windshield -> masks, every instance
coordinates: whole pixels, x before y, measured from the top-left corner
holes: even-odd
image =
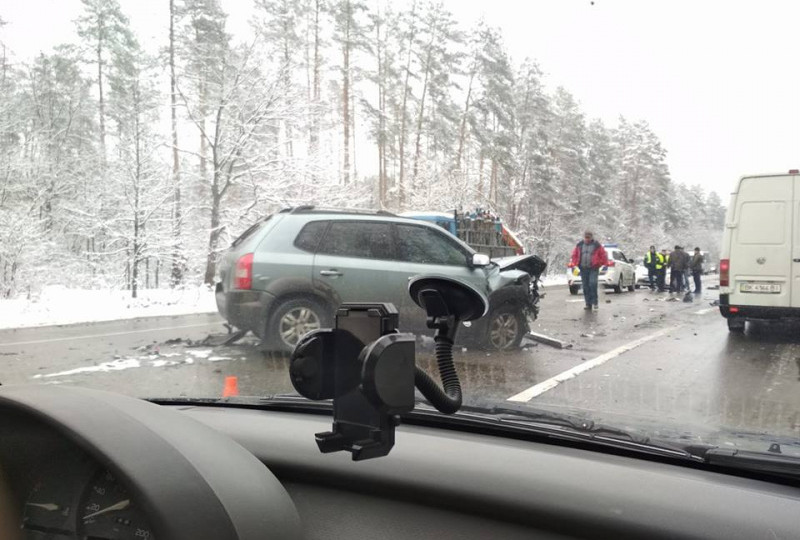
[[[440,382],[427,315],[409,296],[409,283],[419,275],[445,276],[470,285],[488,302],[485,316],[458,326],[453,356],[469,413],[555,413],[681,445],[706,444],[765,451],[773,443],[800,449],[800,219],[796,119],[800,121],[792,25],[799,12],[792,3],[584,1],[490,2],[414,0],[29,0],[0,7],[0,378],[2,385],[82,385],[148,398],[258,397],[297,393],[289,377],[290,353],[307,332],[334,326],[338,305],[350,302],[392,302],[399,315],[399,331],[416,334],[416,364]]]

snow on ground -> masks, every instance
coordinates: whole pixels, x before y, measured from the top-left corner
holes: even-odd
[[[542,285],[546,288],[550,287],[567,285],[567,279],[566,274],[562,273],[560,274],[553,274],[545,276],[541,280]]]
[[[180,289],[152,289],[139,291],[139,297],[135,299],[130,298],[130,291],[70,289],[62,286],[45,287],[38,297],[30,298],[0,299],[0,329],[17,328],[105,321],[156,316],[168,316],[201,313],[212,313],[217,311],[213,290],[204,286]],[[566,276],[562,274],[545,276],[542,281],[544,288],[566,285]]]
[[[37,298],[0,299],[0,329],[55,325],[137,318],[155,316],[167,316],[214,312],[217,310],[213,291],[205,286],[180,289],[151,289],[139,291],[138,299],[131,298],[130,291],[69,289],[62,286],[53,286],[44,288]]]

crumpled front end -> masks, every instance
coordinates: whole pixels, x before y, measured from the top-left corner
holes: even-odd
[[[492,260],[497,264],[496,271],[489,277],[490,299],[490,305],[501,305],[507,302],[518,304],[522,307],[528,321],[534,321],[538,318],[540,297],[539,288],[539,278],[545,270],[547,265],[541,258],[535,255],[525,255],[513,257],[503,258]]]

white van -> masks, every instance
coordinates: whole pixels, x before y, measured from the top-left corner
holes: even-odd
[[[800,317],[800,170],[790,170],[788,174],[745,176],[740,179],[727,210],[719,270],[720,276],[720,312],[726,318],[730,332],[743,333],[746,319],[767,319],[789,317]]]

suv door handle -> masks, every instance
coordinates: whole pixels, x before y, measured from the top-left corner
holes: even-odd
[[[795,258],[794,257],[793,262],[798,263],[800,263],[800,258]]]
[[[332,269],[328,270],[324,270],[320,271],[320,275],[325,276],[334,277],[338,277],[343,275],[343,273],[335,269]]]

